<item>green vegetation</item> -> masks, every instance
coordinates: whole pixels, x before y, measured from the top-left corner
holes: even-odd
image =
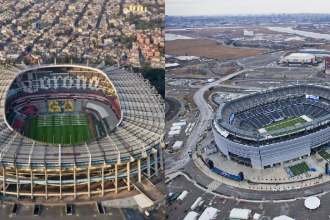
[[[162,95],[164,98],[165,94],[165,70],[163,69],[152,69],[149,63],[145,63],[143,64],[142,64],[140,69],[136,68],[134,68],[134,72],[141,72],[144,78],[149,80],[151,84],[152,85],[157,89],[158,93]]]
[[[149,21],[143,20],[141,15],[136,15],[132,13],[125,19],[125,21],[130,23],[131,24],[135,24],[136,29],[145,30],[149,29],[152,30],[159,28],[164,29],[165,27],[164,20],[160,18],[154,19],[150,19]]]
[[[92,139],[92,137],[89,125],[88,119],[86,115],[80,114],[82,115],[43,115],[34,117],[29,120],[29,125],[25,129],[25,135],[35,140],[48,143],[62,144],[66,144],[81,143]]]
[[[327,161],[330,162],[330,154],[328,152],[324,151],[319,151],[319,153],[318,151],[319,155]]]
[[[268,132],[278,130],[289,127],[293,126],[297,124],[301,124],[306,122],[303,118],[299,117],[294,117],[296,118],[290,118],[286,119],[276,122],[270,124],[264,127],[263,128]]]
[[[310,169],[308,165],[304,162],[298,164],[297,165],[291,166],[289,168],[294,176],[298,176],[299,175],[307,172],[311,170]]]

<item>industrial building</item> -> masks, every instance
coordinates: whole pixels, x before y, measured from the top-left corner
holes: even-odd
[[[326,74],[330,74],[330,57],[326,57],[325,60],[325,72]]]
[[[284,58],[284,61],[289,64],[310,64],[312,65],[316,63],[317,62],[317,58],[316,56],[312,54],[300,53],[292,53]]]
[[[197,220],[198,214],[197,212],[192,211],[188,213],[183,220]]]
[[[217,215],[219,211],[218,209],[211,207],[207,207],[201,215],[198,220],[212,220],[217,218]]]
[[[320,49],[303,49],[299,50],[299,53],[311,54],[318,57],[324,57],[322,58],[329,56],[330,56],[330,51],[328,51]]]
[[[183,146],[184,142],[182,141],[176,141],[173,145],[173,147],[172,145],[173,150],[181,150]]]
[[[254,32],[252,31],[244,30],[243,33],[244,36],[253,36],[254,34]]]

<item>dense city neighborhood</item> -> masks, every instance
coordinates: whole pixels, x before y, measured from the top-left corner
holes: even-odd
[[[165,0],[79,0],[50,1],[34,0],[5,0],[0,8],[0,63],[21,63],[22,61],[26,64],[41,63],[87,63],[103,63],[107,65],[120,64],[121,66],[138,67],[145,63],[154,68],[163,68],[165,62],[164,53],[165,46],[164,41],[165,34],[164,27]]]

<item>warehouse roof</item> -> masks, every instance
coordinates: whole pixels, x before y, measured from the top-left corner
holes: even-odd
[[[296,57],[303,58],[314,57],[314,55],[313,54],[301,53],[293,53],[287,56],[288,57]]]

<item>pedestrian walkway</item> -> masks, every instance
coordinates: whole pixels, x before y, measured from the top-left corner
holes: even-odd
[[[209,158],[214,162],[214,166],[220,168],[224,171],[236,175],[241,171],[244,173],[245,181],[235,181],[219,175],[211,171],[204,163],[201,159],[196,157],[196,154],[193,154],[193,160],[197,168],[207,176],[211,178],[216,182],[223,183],[235,187],[256,190],[279,191],[283,191],[298,190],[302,188],[313,186],[330,180],[329,176],[325,175],[321,178],[318,177],[322,172],[324,175],[324,167],[321,166],[325,161],[317,154],[313,156],[277,167],[266,169],[258,169],[249,167],[245,167],[242,165],[229,160],[221,156],[219,152],[208,156],[202,155]],[[291,178],[284,168],[301,162],[305,161],[309,166],[317,169],[317,172],[309,172],[308,175],[303,174],[299,176]],[[213,182],[206,187],[215,186]]]
[[[211,191],[216,190],[220,185],[221,187],[221,183],[217,181],[214,181],[210,183],[207,187],[209,191]]]

